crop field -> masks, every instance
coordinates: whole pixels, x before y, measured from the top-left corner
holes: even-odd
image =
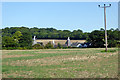
[[[109,48],[109,50],[113,50],[113,52],[103,52],[104,48],[81,48],[79,49],[50,49],[32,50],[3,50],[2,53],[2,77],[5,78],[117,78],[118,72],[118,53],[117,48]]]

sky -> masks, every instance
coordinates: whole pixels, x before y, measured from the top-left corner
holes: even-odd
[[[104,28],[104,9],[98,7],[99,4],[103,6],[105,4],[107,5],[112,4],[112,6],[111,7],[106,9],[107,21],[107,29],[114,28],[114,29],[118,28],[118,3],[116,2],[109,2],[105,3],[97,2],[3,2],[2,5],[2,28],[9,27],[19,27],[23,26],[31,28],[33,27],[44,28],[54,28],[60,30],[69,30],[71,31],[79,29],[83,30],[83,32],[90,32],[94,30],[99,30],[100,28]]]

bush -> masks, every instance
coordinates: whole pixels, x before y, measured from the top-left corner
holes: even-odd
[[[62,46],[59,42],[57,48],[62,48]]]
[[[20,47],[17,47],[17,49],[22,50],[24,48]]]
[[[27,47],[27,49],[34,49],[31,47]]]
[[[117,41],[115,40],[108,40],[108,47],[116,47],[117,45]]]
[[[3,47],[3,49],[12,50],[18,49],[15,47]]]
[[[44,47],[40,44],[36,44],[31,47],[34,49],[43,49]]]
[[[48,42],[45,46],[46,49],[53,49],[54,48],[52,44],[50,43],[52,42]]]
[[[28,48],[24,47],[23,46],[23,50],[26,50]]]
[[[118,45],[116,46],[120,48],[120,44],[116,44]]]
[[[118,50],[107,50],[107,52],[112,52],[116,52]],[[100,51],[102,52],[106,52],[105,50]]]

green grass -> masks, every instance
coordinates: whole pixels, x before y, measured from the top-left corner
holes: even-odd
[[[34,50],[23,50],[25,51],[19,50],[8,50],[10,51],[5,50],[3,51],[2,70],[2,74],[3,78],[116,78],[117,76],[118,71],[117,66],[118,68],[118,53],[117,48],[111,48],[107,49],[111,52],[100,52],[105,50],[103,49],[105,48],[88,48],[86,49],[52,49]]]
[[[107,50],[103,50],[100,52],[116,52],[118,50],[109,50],[105,51]]]

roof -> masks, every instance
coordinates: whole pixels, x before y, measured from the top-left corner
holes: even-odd
[[[58,43],[62,44],[66,44],[64,43],[68,40],[55,39],[37,39],[36,38],[36,42],[43,42],[43,44],[47,44],[49,42],[53,42],[53,40],[54,40],[54,41],[57,46]],[[71,43],[78,42],[79,43],[83,43],[87,41],[85,40],[70,40]]]

